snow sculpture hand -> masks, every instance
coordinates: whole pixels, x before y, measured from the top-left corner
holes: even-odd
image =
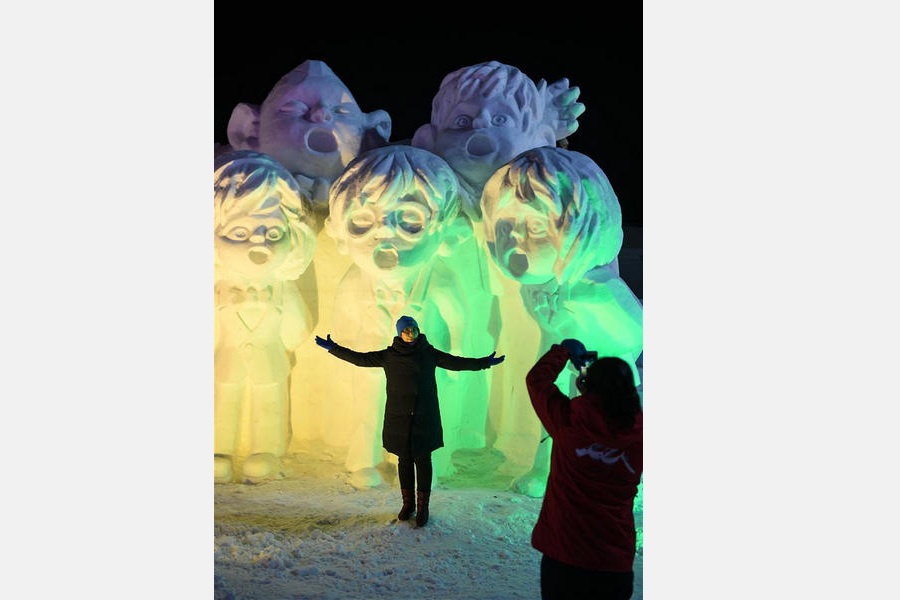
[[[576,131],[578,127],[578,117],[585,112],[585,104],[576,101],[580,94],[580,89],[575,86],[570,86],[567,78],[563,78],[545,88],[550,101],[547,104],[546,120],[553,129],[558,140],[567,137]]]

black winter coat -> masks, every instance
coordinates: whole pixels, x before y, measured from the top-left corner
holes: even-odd
[[[383,446],[387,451],[402,457],[412,458],[429,453],[443,446],[443,434],[435,373],[436,367],[456,371],[468,370],[475,371],[491,367],[488,357],[478,358],[459,357],[434,348],[427,340],[425,334],[421,334],[411,343],[406,343],[398,336],[394,337],[392,345],[382,350],[366,352],[358,352],[336,344],[329,352],[336,357],[361,367],[380,367],[384,369],[386,380],[386,402],[382,435]]]

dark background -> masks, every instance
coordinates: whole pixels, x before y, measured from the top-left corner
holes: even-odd
[[[604,170],[621,202],[624,225],[642,226],[642,37],[641,4],[633,8],[599,9],[600,13],[592,16],[574,14],[567,19],[577,22],[555,30],[548,27],[560,17],[546,16],[547,24],[511,25],[463,29],[447,14],[444,29],[413,24],[379,31],[378,14],[368,28],[323,24],[320,19],[307,19],[318,24],[304,27],[302,14],[272,16],[270,28],[246,26],[260,17],[250,17],[247,24],[236,23],[237,14],[216,20],[214,40],[215,142],[227,143],[227,124],[233,108],[239,102],[260,104],[280,77],[309,58],[324,61],[348,87],[363,111],[386,110],[392,118],[391,142],[410,139],[418,126],[430,120],[431,101],[445,75],[459,68],[493,59],[518,68],[536,82],[544,78],[550,84],[563,77],[580,89],[579,99],[587,110],[579,117],[579,128],[569,138],[569,149],[585,153]],[[484,17],[459,15],[459,19],[485,21]],[[338,15],[331,15],[332,24],[341,19]],[[285,36],[285,28],[294,32]]]

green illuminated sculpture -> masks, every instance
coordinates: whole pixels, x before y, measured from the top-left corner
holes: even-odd
[[[567,338],[577,338],[601,356],[617,356],[632,366],[636,386],[641,383],[636,363],[643,347],[642,305],[612,265],[621,248],[623,236],[620,205],[604,172],[587,155],[557,147],[542,147],[526,151],[495,172],[484,187],[481,202],[485,238],[491,257],[504,276],[518,283],[522,305],[540,329],[539,353],[547,352],[551,344]],[[544,442],[534,438],[536,450],[533,468],[514,483],[516,489],[530,496],[542,496],[546,486],[551,442],[542,431]],[[575,391],[573,370],[561,383],[561,389]]]
[[[468,341],[467,353],[481,356],[497,347],[512,347],[511,333],[527,334],[530,322],[516,298],[515,290],[490,264],[482,235],[480,199],[482,188],[494,171],[526,149],[553,144],[576,131],[584,106],[576,101],[581,91],[563,78],[548,86],[543,79],[536,83],[516,67],[496,61],[489,61],[458,68],[444,77],[433,99],[430,122],[418,127],[410,144],[432,151],[445,159],[459,176],[461,192],[461,229],[470,228],[471,234],[463,235],[450,256],[440,258],[458,278],[457,286],[465,290],[466,320],[458,326]],[[540,427],[532,415],[511,414],[504,410],[505,398],[526,394],[520,373],[530,365],[520,361],[524,355],[530,361],[535,340],[527,339],[509,355],[508,362],[491,371],[492,396],[482,402],[481,395],[467,398],[460,425],[461,447],[480,447],[490,443],[504,454],[513,467],[531,460],[521,455],[519,442],[525,430]]]
[[[462,333],[468,322],[462,299],[467,292],[445,265],[434,258],[451,250],[457,234],[459,202],[457,177],[443,159],[425,150],[405,145],[392,145],[367,151],[354,160],[332,186],[326,230],[337,241],[339,253],[349,255],[353,262],[340,281],[333,302],[333,318],[329,329],[337,342],[361,351],[380,349],[394,337],[394,324],[401,315],[412,315],[433,345],[453,354],[465,354]],[[358,488],[371,487],[382,483],[377,467],[384,459],[380,434],[385,401],[385,376],[380,370],[352,369],[339,372],[352,382],[351,398],[331,400],[353,423],[345,465],[351,475],[351,484]],[[445,476],[451,468],[450,456],[456,447],[458,420],[468,398],[478,396],[486,400],[488,392],[484,371],[440,371],[436,374],[441,390],[445,446],[435,454],[435,476]],[[333,374],[338,366],[331,362],[327,367]]]

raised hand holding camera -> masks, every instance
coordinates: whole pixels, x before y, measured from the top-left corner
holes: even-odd
[[[587,352],[583,343],[576,339],[568,338],[559,343],[568,351],[570,360],[575,368],[579,370],[586,365]],[[596,358],[596,353],[593,354]]]

